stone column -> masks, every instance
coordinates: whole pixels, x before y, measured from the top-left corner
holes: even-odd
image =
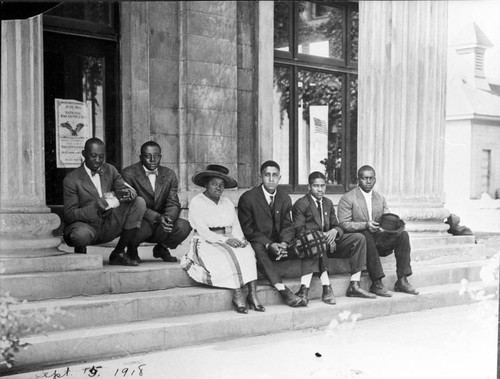
[[[62,254],[57,248],[61,240],[52,236],[52,231],[60,225],[59,216],[51,213],[45,202],[44,128],[43,103],[43,35],[41,15],[25,20],[1,21],[1,97],[2,101],[1,112],[0,150],[1,154],[0,177],[0,258],[13,257],[35,257]]]
[[[449,227],[443,222],[450,212],[443,207],[444,199],[443,184],[444,160],[445,104],[447,37],[447,3],[430,1],[361,1],[360,6],[359,92],[358,165],[371,164],[377,172],[376,190],[385,195],[391,210],[407,220],[407,230],[425,232],[444,232]]]

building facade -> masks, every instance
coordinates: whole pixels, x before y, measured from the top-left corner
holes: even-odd
[[[140,145],[151,139],[162,145],[163,162],[178,174],[182,206],[186,210],[196,189],[190,177],[210,163],[224,164],[238,181],[239,189],[225,192],[235,203],[242,192],[259,183],[258,169],[263,160],[276,159],[283,168],[283,184],[295,199],[304,193],[308,172],[321,169],[328,176],[328,194],[334,201],[355,185],[356,167],[370,163],[377,170],[377,189],[386,195],[393,210],[405,219],[411,232],[444,233],[447,227],[442,222],[450,213],[443,207],[447,2],[375,1],[338,3],[312,2],[181,1],[177,2],[65,3],[32,17],[2,20],[1,200],[0,207],[1,233],[0,254],[5,257],[53,256],[60,241],[51,232],[59,226],[62,178],[77,163],[79,136],[96,136],[106,141],[108,161],[121,169],[138,160]]]

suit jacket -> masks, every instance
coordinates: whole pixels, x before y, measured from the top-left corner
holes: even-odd
[[[63,185],[64,218],[67,225],[79,221],[89,223],[101,223],[101,218],[104,212],[99,209],[96,204],[100,197],[98,192],[92,181],[86,171],[83,162],[80,167],[68,173],[64,179]],[[103,162],[100,168],[104,171],[100,177],[102,193],[113,191],[126,188],[125,182],[114,166]]]
[[[339,219],[340,225],[345,232],[352,232],[366,230],[366,222],[369,221],[369,216],[366,202],[361,189],[358,187],[341,196],[338,207]],[[382,214],[390,212],[384,197],[376,191],[372,190],[372,215],[373,221],[379,222]]]
[[[316,201],[310,194],[307,194],[296,201],[292,208],[292,217],[298,233],[299,233],[305,230],[313,230],[322,231],[322,224]],[[324,226],[325,226],[324,231],[328,231],[335,228],[338,232],[336,239],[340,239],[343,235],[343,231],[337,219],[334,208],[333,202],[324,196],[322,206],[323,210]]]
[[[175,172],[169,168],[163,166],[159,166],[154,191],[148,178],[141,161],[125,168],[122,172],[124,180],[136,190],[138,195],[145,200],[147,208],[144,217],[150,224],[154,223],[156,218],[159,214],[166,215],[173,221],[177,220],[180,212],[180,204],[178,196],[178,181]]]
[[[274,242],[284,242],[289,243],[295,238],[295,227],[291,219],[291,212],[292,204],[289,195],[277,188],[274,200],[274,224],[279,236],[279,241],[275,241],[271,240],[273,228],[273,219],[269,205],[263,192],[262,185],[249,190],[241,196],[238,205],[238,217],[244,234],[247,240],[252,243],[260,242],[264,245]]]

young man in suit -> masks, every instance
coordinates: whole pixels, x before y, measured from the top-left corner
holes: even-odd
[[[366,264],[366,239],[361,233],[344,233],[340,226],[335,213],[333,202],[324,196],[326,189],[326,176],[320,172],[316,171],[310,174],[308,178],[308,194],[296,201],[292,208],[292,217],[298,233],[306,230],[322,232],[329,248],[328,255],[322,255],[319,268],[321,282],[323,286],[323,296],[331,289],[328,273],[328,256],[333,258],[349,258],[351,270],[351,280],[345,296],[349,297],[376,298],[376,296],[366,291],[359,286],[362,271]],[[302,277],[301,287],[296,295],[307,298],[312,277],[312,273]]]
[[[407,278],[412,274],[410,254],[411,248],[408,233],[402,229],[396,232],[382,231],[379,224],[382,215],[390,212],[384,197],[373,189],[376,182],[375,170],[370,166],[366,165],[358,169],[358,187],[343,195],[339,202],[338,209],[340,225],[345,232],[359,232],[364,234],[367,242],[367,267],[372,283],[369,291],[379,296],[389,297],[393,294],[388,291],[382,282],[382,278],[385,276],[379,256],[386,256],[394,252],[396,260],[396,269],[398,278],[394,287],[394,291],[417,295],[418,291],[409,283]]]
[[[135,260],[141,261],[137,249],[142,241],[157,243],[153,249],[153,256],[167,262],[176,262],[177,258],[171,255],[169,249],[174,249],[187,238],[191,231],[191,227],[188,221],[179,218],[180,210],[180,204],[178,196],[178,181],[174,171],[166,167],[160,165],[161,159],[161,148],[155,141],[148,141],[141,146],[140,162],[125,168],[122,172],[125,181],[137,191],[138,196],[142,197],[146,203],[146,209],[141,227],[133,239],[131,251]]]
[[[64,240],[70,246],[74,246],[76,253],[86,253],[86,246],[108,242],[120,236],[118,243],[109,258],[109,264],[115,265],[138,266],[137,262],[133,260],[125,253],[125,249],[133,238],[141,224],[146,207],[144,200],[138,197],[135,190],[127,185],[115,167],[104,162],[105,156],[105,145],[99,138],[92,138],[86,141],[82,154],[85,162],[78,168],[70,172],[63,181],[64,206],[64,218],[66,226],[64,230]]]
[[[266,161],[261,165],[260,170],[262,184],[249,190],[241,196],[238,205],[238,217],[245,237],[251,243],[256,255],[258,269],[264,274],[271,284],[277,289],[287,305],[294,307],[307,306],[307,301],[291,292],[289,288],[285,286],[281,278],[273,267],[272,261],[278,261],[286,258],[288,245],[295,239],[295,227],[291,220],[291,211],[292,205],[290,197],[277,187],[281,177],[279,165],[273,161]],[[302,259],[302,275],[309,275],[318,265],[318,259]]]

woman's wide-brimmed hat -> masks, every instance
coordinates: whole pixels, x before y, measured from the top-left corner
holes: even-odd
[[[380,228],[384,231],[390,233],[397,233],[405,229],[405,223],[398,215],[390,213],[387,213],[382,215],[379,223]]]
[[[215,177],[223,179],[225,184],[225,188],[233,188],[237,187],[237,181],[228,175],[229,171],[226,167],[220,165],[212,164],[206,167],[206,170],[198,172],[193,175],[192,179],[193,183],[199,186],[204,187],[208,179],[208,178]]]

